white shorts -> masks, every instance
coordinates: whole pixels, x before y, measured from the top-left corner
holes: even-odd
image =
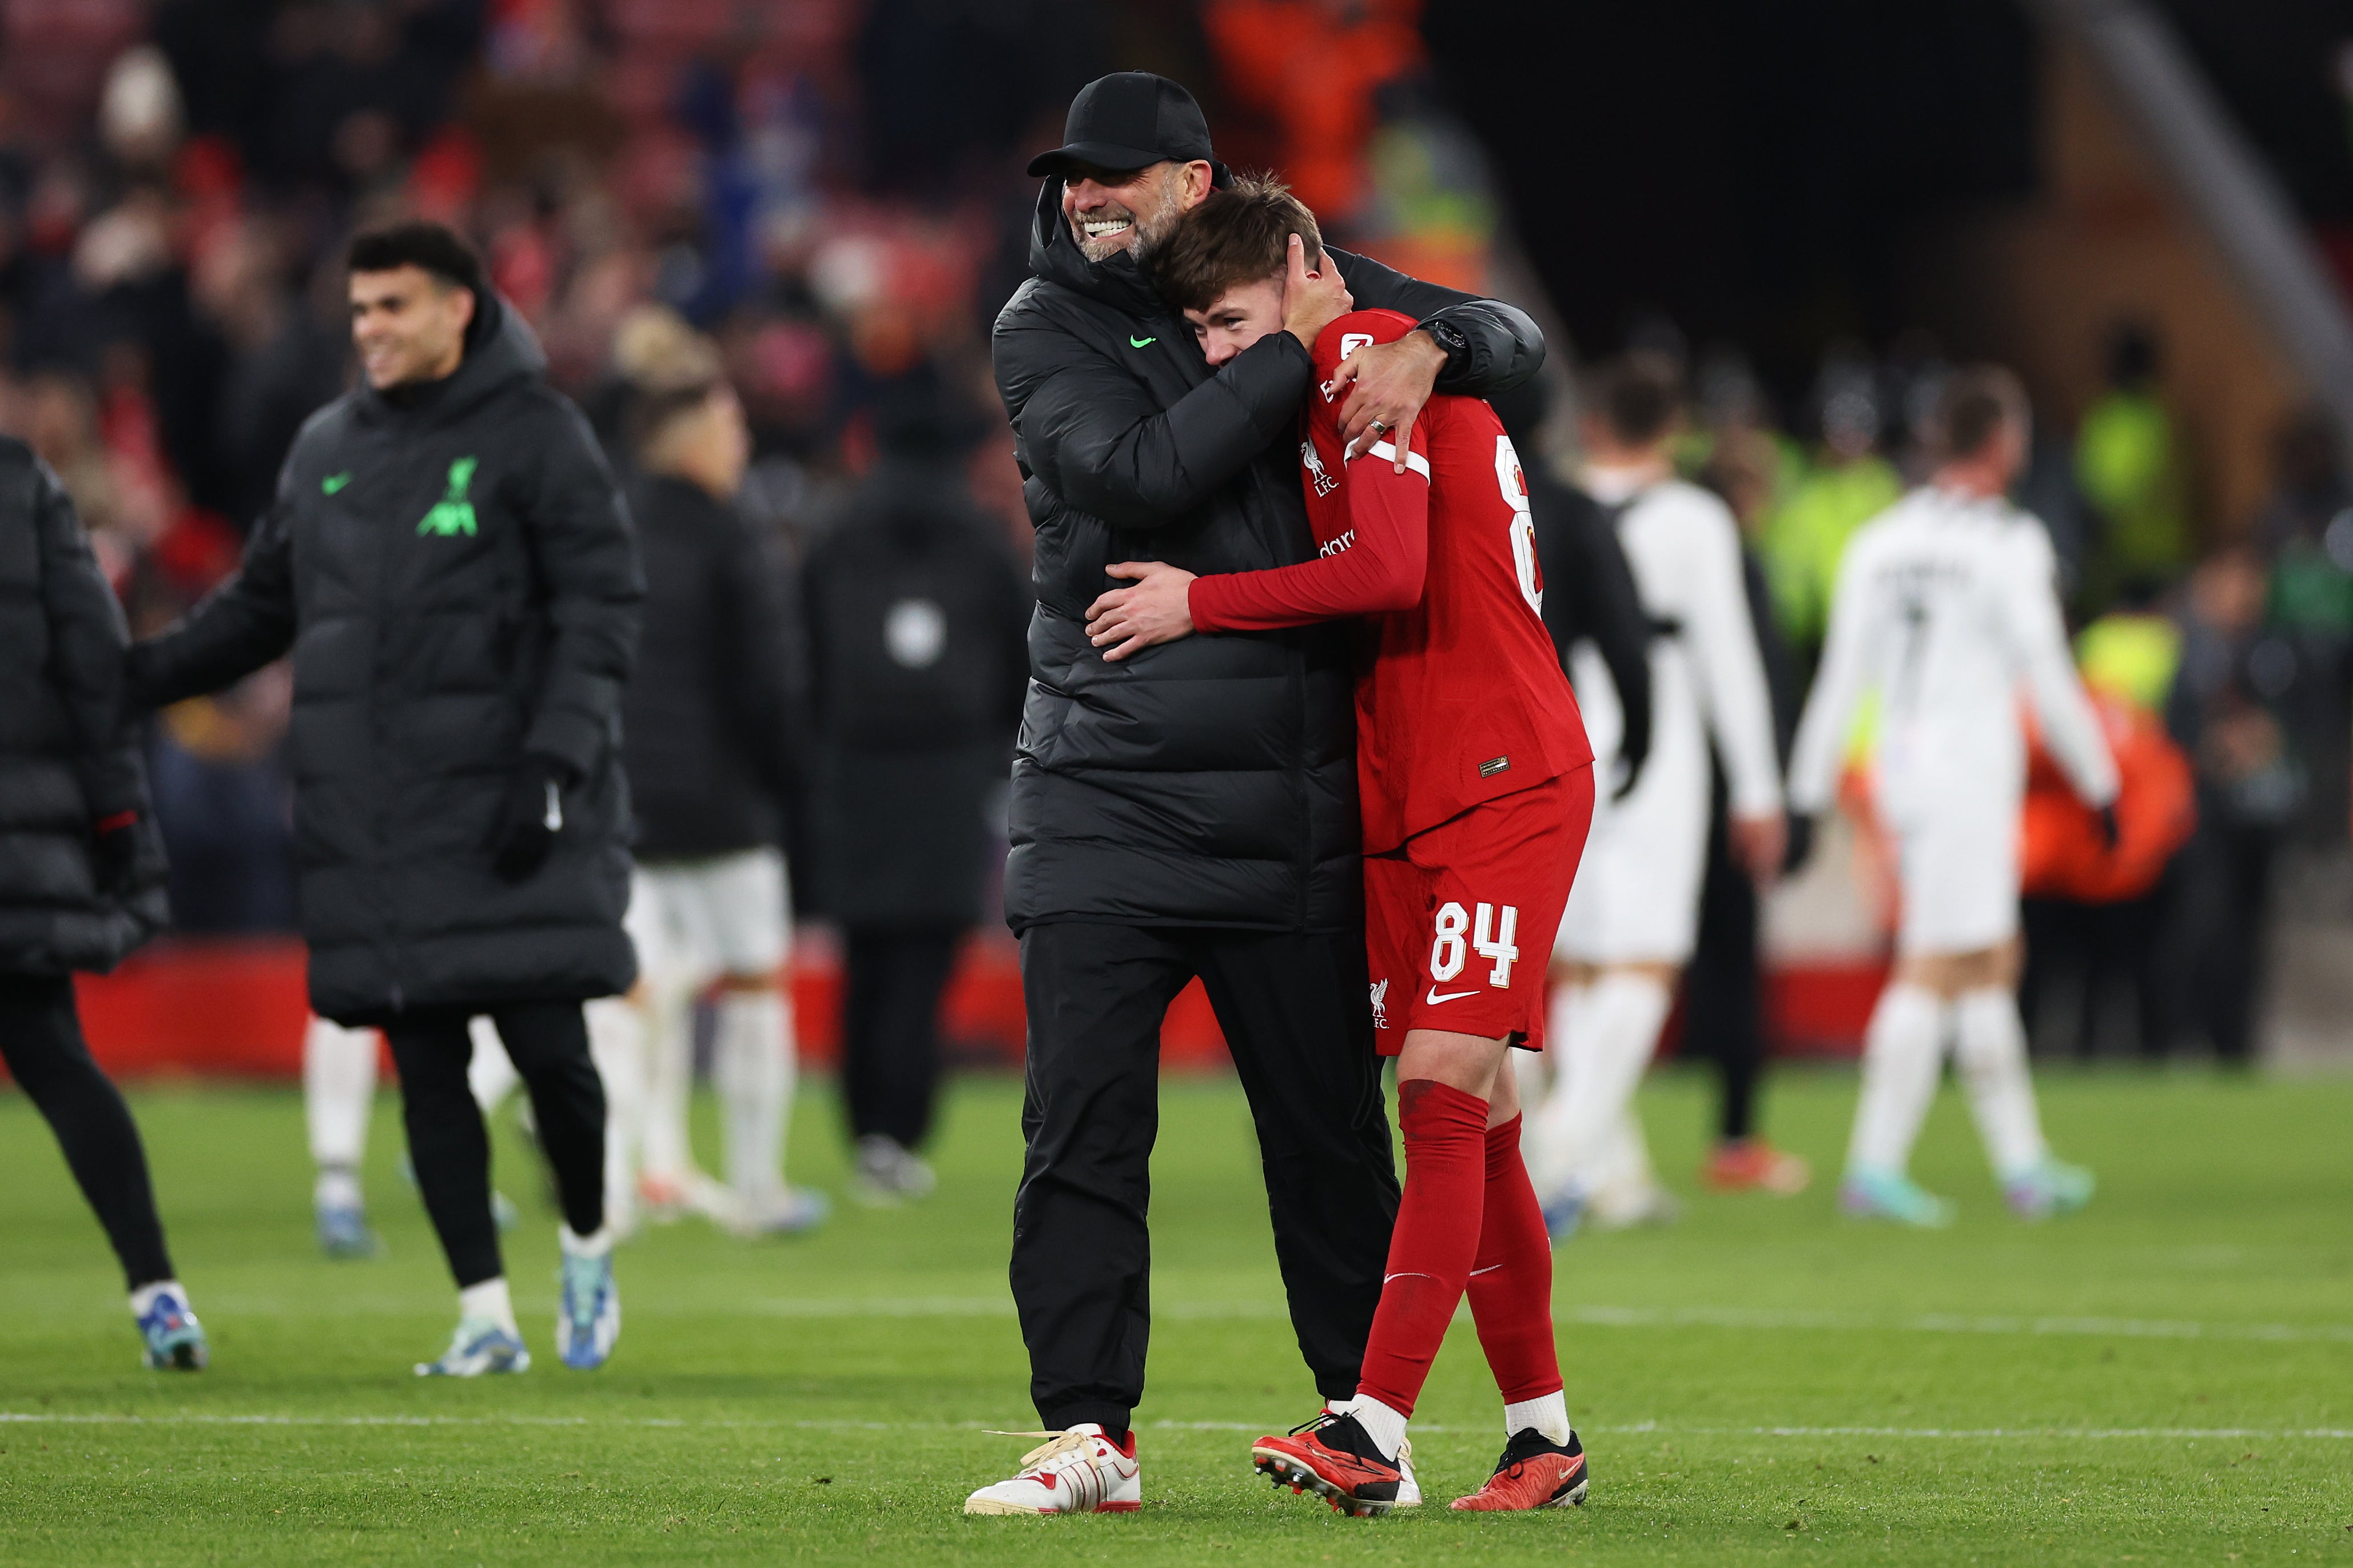
[[[766,974],[781,966],[789,952],[790,921],[785,862],[777,848],[763,847],[709,858],[640,863],[633,872],[630,902],[625,922],[645,974],[698,987],[724,974]]]
[[[1615,763],[1595,765],[1596,815],[1554,948],[1556,958],[1586,963],[1684,963],[1694,951],[1706,853],[1712,778],[1706,741],[1696,712],[1662,702],[1655,705],[1652,749],[1635,791],[1622,801],[1609,798],[1619,779]]]
[[[1949,806],[1893,828],[1902,896],[1896,950],[1904,956],[1968,953],[1998,947],[2015,935],[2019,928],[2020,866],[2019,817],[2016,809],[2001,812],[1957,809]]]

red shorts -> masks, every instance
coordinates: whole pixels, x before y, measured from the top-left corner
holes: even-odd
[[[1590,825],[1595,803],[1590,765],[1473,807],[1364,862],[1367,942],[1377,1045],[1382,1056],[1398,1055],[1409,1029],[1432,1029],[1494,1038],[1541,1050],[1547,964]]]

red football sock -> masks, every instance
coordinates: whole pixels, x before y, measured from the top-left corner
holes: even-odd
[[[1366,1350],[1359,1390],[1405,1416],[1410,1414],[1463,1292],[1478,1248],[1484,1180],[1482,1145],[1488,1102],[1436,1080],[1417,1079],[1398,1084],[1399,1115],[1407,1157],[1407,1176],[1387,1265],[1385,1283]]]
[[[1522,1118],[1486,1131],[1484,1197],[1476,1261],[1466,1289],[1479,1337],[1504,1401],[1512,1405],[1562,1391],[1551,1313],[1553,1252],[1539,1205],[1520,1153]]]

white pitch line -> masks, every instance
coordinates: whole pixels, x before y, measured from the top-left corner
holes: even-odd
[[[2117,1337],[2288,1342],[2353,1343],[2353,1325],[2214,1322],[2085,1316],[1969,1315],[1937,1313],[1907,1316],[1703,1307],[1657,1308],[1588,1305],[1556,1307],[1554,1321],[1583,1326],[1620,1328],[1698,1327],[1778,1331],[1867,1331],[1983,1335]],[[1015,1305],[1007,1298],[924,1298],[865,1300],[786,1299],[748,1303],[758,1315],[797,1318],[1012,1317]],[[1288,1315],[1281,1301],[1190,1302],[1155,1303],[1153,1315],[1161,1321],[1282,1320]],[[1458,1313],[1458,1321],[1469,1321],[1467,1307]]]
[[[1554,1321],[1585,1327],[1630,1329],[1699,1327],[1731,1331],[1879,1332],[2009,1336],[2094,1337],[2283,1343],[2353,1343],[2353,1325],[2210,1321],[2073,1315],[1876,1314],[1815,1310],[1696,1307],[1628,1307],[1590,1304],[1556,1306]],[[718,1305],[633,1301],[629,1311],[640,1319],[775,1318],[792,1320],[1013,1319],[1017,1310],[1009,1297],[926,1296],[898,1298],[764,1298]],[[1289,1314],[1280,1300],[1155,1302],[1153,1316],[1163,1321],[1282,1321]],[[231,1296],[207,1298],[216,1317],[297,1315],[316,1312],[318,1301]],[[442,1300],[364,1296],[335,1302],[337,1311],[404,1316],[438,1314]],[[1470,1322],[1467,1305],[1457,1311],[1457,1322]]]
[[[993,1433],[982,1423],[549,1416],[522,1415],[326,1415],[179,1412],[158,1415],[0,1411],[0,1425],[271,1426],[276,1427],[616,1427],[676,1429]],[[1698,1426],[1646,1422],[1579,1427],[1595,1436],[1803,1438],[1869,1437],[1915,1440],[2221,1440],[2237,1441],[2353,1440],[2353,1428],[2000,1426],[1980,1427],[1905,1427],[1866,1426]],[[1265,1432],[1277,1423],[1158,1420],[1141,1424],[1148,1430],[1176,1432]],[[1426,1436],[1450,1435],[1465,1429],[1429,1423],[1414,1428]]]

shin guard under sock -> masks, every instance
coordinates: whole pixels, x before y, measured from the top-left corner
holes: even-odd
[[[1487,1101],[1436,1080],[1416,1079],[1398,1085],[1399,1119],[1407,1157],[1407,1175],[1385,1273],[1384,1287],[1366,1350],[1359,1392],[1409,1416],[1464,1290],[1479,1248],[1484,1184]]]
[[[1483,1200],[1475,1262],[1468,1279],[1467,1293],[1479,1338],[1504,1399],[1514,1405],[1557,1394],[1562,1390],[1551,1315],[1553,1251],[1538,1203],[1519,1151],[1520,1117],[1485,1131]]]

